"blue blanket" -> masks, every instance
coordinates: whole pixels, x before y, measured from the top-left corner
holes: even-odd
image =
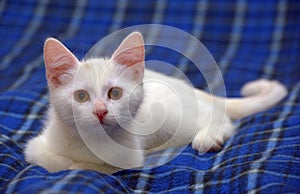
[[[28,0],[24,1],[14,0],[1,0],[0,5],[0,175],[0,193],[34,193],[38,192],[55,193],[73,192],[84,193],[187,193],[191,192],[224,193],[295,193],[300,192],[300,41],[300,3],[296,0],[247,1],[243,0],[185,1],[176,0],[142,1],[128,0],[104,1],[90,0],[72,1]],[[43,42],[48,37],[56,37],[65,44],[80,58],[102,37],[124,27],[149,23],[169,25],[190,33],[202,42],[214,56],[223,75],[228,97],[238,97],[241,86],[248,81],[263,78],[279,80],[288,88],[289,94],[281,103],[267,111],[237,121],[237,133],[229,139],[221,151],[201,155],[194,151],[189,144],[180,155],[163,165],[152,168],[125,170],[112,175],[106,175],[98,172],[82,170],[67,170],[51,174],[41,167],[26,163],[23,152],[26,141],[40,132],[49,99],[42,53]],[[185,73],[196,87],[205,88],[205,80],[199,79],[198,72],[188,60],[183,60],[181,55],[170,54],[166,51],[154,52],[150,53],[157,59],[176,65],[180,63]],[[155,155],[160,161],[168,160],[168,153],[172,153],[175,149],[168,149]]]

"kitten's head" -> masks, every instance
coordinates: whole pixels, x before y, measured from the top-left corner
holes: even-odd
[[[129,124],[136,113],[143,99],[143,89],[142,82],[144,71],[144,44],[143,39],[140,33],[134,32],[125,39],[110,58],[96,58],[80,61],[61,43],[58,40],[51,38],[46,41],[44,48],[44,56],[46,68],[46,74],[50,91],[52,105],[58,117],[65,124],[74,127],[75,123],[86,127],[86,131],[96,129],[99,125],[106,129],[116,128],[120,125],[125,126]]]

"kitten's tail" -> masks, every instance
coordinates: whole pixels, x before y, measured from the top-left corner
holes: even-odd
[[[226,111],[230,118],[234,120],[248,116],[265,110],[280,102],[287,94],[287,90],[284,85],[276,81],[273,81],[262,79],[257,80],[247,83],[242,87],[241,94],[246,97],[242,98],[232,98],[226,99]]]

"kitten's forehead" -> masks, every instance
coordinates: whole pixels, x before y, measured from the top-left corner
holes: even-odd
[[[103,68],[108,67],[110,62],[110,60],[106,58],[90,58],[92,59],[88,59],[81,62],[82,63],[82,67],[86,70],[103,70]]]
[[[111,60],[103,58],[92,58],[94,59],[89,59],[81,62],[79,68],[77,72],[75,83],[75,88],[79,87],[86,87],[84,86],[100,88],[102,86],[113,84],[116,82],[120,79],[119,74],[120,76],[119,67],[112,64]]]
[[[76,90],[83,89],[93,91],[95,95],[100,95],[107,92],[108,89],[113,86],[117,86],[130,91],[132,87],[136,86],[136,82],[131,79],[131,71],[127,69],[128,67],[116,64],[112,60],[108,59],[98,58],[94,58],[80,62],[75,81],[74,88]]]
[[[82,61],[78,72],[79,76],[81,76],[88,80],[93,80],[106,79],[106,75],[111,71],[110,64],[109,66],[110,61],[109,59],[95,58],[93,59],[89,59],[85,61]]]
[[[84,64],[83,62],[83,66],[86,70],[90,70],[92,67],[91,63],[85,62]]]

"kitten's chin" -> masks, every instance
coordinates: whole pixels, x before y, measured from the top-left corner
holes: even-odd
[[[120,125],[118,125],[118,124],[109,120],[105,120],[105,119],[101,121],[98,121],[97,126],[106,130],[108,129],[112,129]]]
[[[101,123],[99,120],[99,126],[105,128],[106,128],[110,126],[109,123],[102,121]]]
[[[99,120],[99,123],[98,123],[100,127],[104,128],[105,129],[109,129],[114,128],[118,126],[118,127],[120,126],[116,123],[109,121],[106,120],[105,122],[104,119],[101,123]]]

